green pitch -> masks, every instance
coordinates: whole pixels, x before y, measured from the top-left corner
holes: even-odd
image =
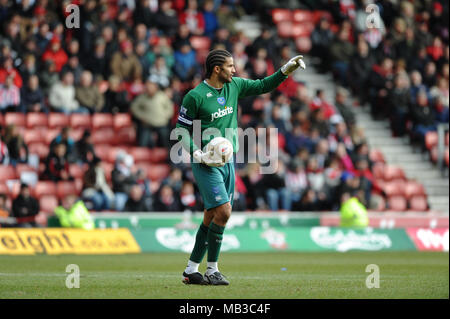
[[[294,299],[313,298],[449,298],[449,253],[415,252],[351,252],[349,253],[222,253],[219,266],[221,271],[229,278],[231,285],[226,287],[204,286],[187,286],[181,283],[181,274],[184,269],[188,254],[177,253],[124,255],[118,256],[79,256],[75,255],[55,256],[0,256],[0,298],[169,298],[174,299],[197,298],[290,298]],[[80,288],[66,289],[66,268],[67,264],[77,264],[80,269]],[[380,288],[367,289],[366,284],[366,267],[369,263],[379,265],[380,277]],[[206,267],[203,263],[200,270],[204,271]]]

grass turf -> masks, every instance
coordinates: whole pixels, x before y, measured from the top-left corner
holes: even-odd
[[[272,299],[337,298],[449,298],[449,253],[425,252],[360,252],[338,253],[283,253],[222,253],[220,261],[220,269],[231,282],[230,286],[188,286],[181,283],[181,275],[189,254],[177,253],[93,256],[70,255],[48,256],[0,256],[0,299],[9,298],[156,298],[164,299],[209,298],[268,298]],[[67,264],[77,264],[80,268],[80,289],[68,289],[65,285],[67,275],[65,271]],[[365,271],[368,264],[378,264],[380,271],[380,288],[368,289],[365,284],[368,275]],[[199,271],[205,271],[205,261]]]

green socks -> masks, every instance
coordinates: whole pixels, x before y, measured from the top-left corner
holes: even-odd
[[[224,231],[225,227],[214,224],[216,223],[211,222],[208,233],[207,234],[208,250],[208,254],[207,261],[210,262],[216,262],[218,261],[221,245]]]
[[[196,235],[196,239],[194,247],[190,257],[190,260],[197,263],[201,263],[202,260],[206,252],[207,248],[207,241],[208,227],[203,224],[203,222],[202,222],[198,230]]]

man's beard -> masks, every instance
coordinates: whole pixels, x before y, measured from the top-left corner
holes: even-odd
[[[231,83],[231,79],[227,77],[223,76],[219,76],[219,81],[223,83]]]

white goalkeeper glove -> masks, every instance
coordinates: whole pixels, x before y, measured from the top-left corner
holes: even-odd
[[[305,70],[306,66],[303,60],[303,56],[302,55],[298,55],[291,59],[284,65],[281,68],[281,72],[285,75],[289,75],[299,67],[300,67]]]
[[[204,152],[199,149],[195,151],[194,150],[193,156],[196,161],[200,163],[202,163],[208,166],[217,167],[221,167],[225,165],[225,163],[219,158],[215,158],[213,153],[212,151]]]

